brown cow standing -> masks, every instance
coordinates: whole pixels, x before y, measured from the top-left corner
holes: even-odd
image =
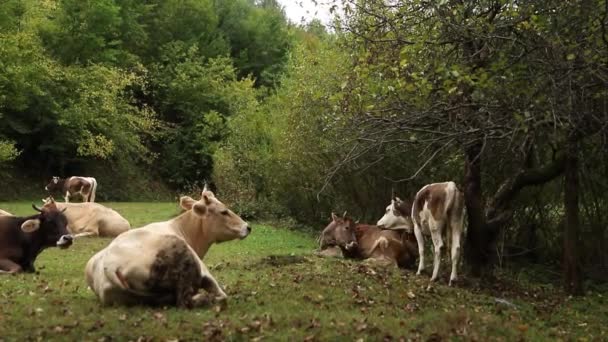
[[[51,193],[56,192],[60,192],[65,195],[65,203],[69,202],[70,197],[79,194],[82,196],[84,202],[95,202],[95,198],[97,186],[97,182],[95,178],[91,177],[82,177],[75,176],[64,179],[57,177],[53,177],[50,182],[46,185],[45,190]]]
[[[38,254],[46,248],[54,246],[65,248],[69,247],[72,243],[72,239],[67,230],[67,219],[63,213],[58,210],[54,202],[39,208],[32,204],[32,207],[39,212],[39,214],[27,217],[5,216],[0,217],[0,274],[4,273],[35,272],[34,262]]]
[[[322,251],[337,247],[341,249],[345,258],[368,259],[386,264],[396,265],[400,267],[410,268],[413,266],[418,253],[414,238],[412,234],[401,231],[382,230],[376,226],[356,223],[350,218],[345,216],[339,217],[332,213],[332,221],[324,230],[320,239],[320,246]]]

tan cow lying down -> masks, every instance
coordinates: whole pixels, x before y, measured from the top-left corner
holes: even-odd
[[[64,203],[56,202],[57,207],[61,210],[67,209],[64,213],[68,220],[68,230],[75,238],[87,236],[115,237],[127,231],[131,228],[130,223],[116,211],[97,203],[92,202],[74,203]],[[49,198],[43,200],[46,204],[53,198]]]
[[[198,293],[201,288],[214,295],[216,300],[222,300],[227,297],[201,260],[213,243],[246,238],[251,230],[247,223],[221,203],[206,187],[199,202],[187,196],[180,198],[180,206],[187,211],[177,217],[165,222],[153,223],[138,229],[133,229],[120,235],[88,261],[85,271],[87,283],[104,305],[119,304],[147,304],[176,305],[180,307],[191,307],[207,303],[204,293]]]
[[[0,209],[0,216],[14,216],[14,215],[10,213]]]
[[[409,268],[413,267],[418,251],[413,234],[402,231],[382,230],[376,226],[356,223],[344,213],[343,217],[339,217],[332,213],[332,221],[324,230],[320,239],[320,245],[321,251],[319,254],[323,256],[334,256],[337,247],[341,249],[343,256],[347,258],[366,259],[383,264]]]

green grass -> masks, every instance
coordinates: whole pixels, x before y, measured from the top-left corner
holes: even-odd
[[[214,306],[192,310],[152,307],[101,307],[92,292],[86,288],[83,271],[85,263],[94,253],[108,244],[111,240],[95,238],[80,239],[68,250],[48,249],[41,254],[36,262],[39,273],[0,277],[0,340],[136,340],[140,338],[158,340],[249,340],[261,337],[265,340],[376,340],[406,338],[414,339],[505,340],[608,339],[608,292],[593,293],[583,298],[569,298],[552,286],[504,277],[492,284],[482,286],[468,283],[457,289],[438,284],[427,292],[428,276],[417,277],[411,272],[395,270],[372,269],[359,262],[318,258],[310,254],[315,246],[314,237],[303,233],[262,225],[254,225],[253,233],[244,241],[233,241],[213,246],[204,261],[229,295],[227,307]],[[177,213],[177,205],[172,203],[108,203],[136,226],[169,218]],[[0,208],[19,214],[32,214],[30,203],[0,203]],[[514,308],[496,302],[495,297],[507,299],[518,307]]]

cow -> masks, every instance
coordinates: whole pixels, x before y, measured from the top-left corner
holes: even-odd
[[[68,220],[68,231],[76,238],[88,236],[115,237],[125,232],[131,228],[130,223],[116,211],[110,208],[104,206],[98,203],[88,202],[82,203],[55,203],[60,210],[68,209],[65,213]],[[52,200],[50,197],[42,201],[46,203]]]
[[[406,200],[402,200],[398,197],[393,197],[390,204],[386,207],[384,216],[377,222],[377,226],[383,229],[400,230],[404,230],[409,233],[413,233],[414,228],[411,216],[412,203]]]
[[[448,248],[451,244],[451,259],[452,269],[449,282],[450,287],[457,279],[457,268],[461,250],[461,241],[464,231],[464,194],[459,190],[454,182],[444,182],[425,185],[417,193],[411,207],[411,217],[414,227],[414,232],[418,246],[420,259],[417,274],[421,274],[425,267],[424,254],[424,235],[431,235],[434,247],[434,260],[433,273],[431,277],[431,282],[435,281],[438,275],[442,251],[444,247],[443,236],[445,235]],[[378,222],[383,228],[390,229],[404,223],[408,215],[407,204],[396,197],[387,208],[385,214]]]
[[[64,179],[54,176],[49,183],[45,186],[45,190],[52,194],[56,192],[61,192],[61,194],[65,194],[65,202],[68,203],[71,196],[78,194],[80,194],[84,202],[95,202],[97,183],[96,179],[92,177],[83,177],[75,176]]]
[[[251,232],[249,225],[217,199],[213,193],[205,187],[198,201],[186,196],[180,198],[180,206],[186,211],[169,221],[153,223],[138,229],[132,229],[118,236],[104,249],[95,254],[87,263],[85,273],[87,283],[103,305],[129,305],[140,304],[163,305],[175,305],[188,308],[208,303],[205,293],[199,293],[201,288],[213,295],[215,300],[224,301],[227,296],[201,260],[213,243],[246,238]]]
[[[53,201],[40,208],[33,204],[32,207],[40,213],[27,217],[5,216],[0,217],[0,274],[4,273],[35,272],[34,262],[37,256],[46,248],[56,246],[63,249],[69,247],[72,243],[72,238],[67,229],[67,219],[64,214],[65,208],[63,211],[58,209]]]
[[[6,211],[0,209],[0,216],[13,216],[12,214]]]
[[[345,258],[365,259],[384,264],[398,266],[404,268],[412,267],[418,252],[411,233],[402,232],[387,230],[383,230],[376,226],[357,223],[351,218],[347,217],[346,213],[340,218],[332,212],[332,220],[323,231],[319,240],[321,252],[319,254],[324,255],[323,251],[340,248]]]

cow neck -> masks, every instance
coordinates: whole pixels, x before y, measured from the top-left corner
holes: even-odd
[[[45,248],[50,247],[45,245],[44,237],[40,230],[35,231],[30,233],[24,232],[19,229],[21,231],[23,239],[22,247],[25,252],[24,255],[24,261],[27,263],[32,263],[36,258]],[[24,222],[29,219],[33,219],[37,218],[36,216],[20,220],[19,227]]]
[[[366,232],[366,228],[362,227],[364,226],[357,225],[354,230],[354,233],[357,241],[360,241],[365,233]]]
[[[68,178],[64,179],[59,179],[57,184],[57,188],[61,190],[59,191],[62,191],[62,194],[69,190],[69,184],[68,180],[71,178]]]
[[[205,220],[201,217],[192,212],[192,210],[189,210],[174,219],[176,233],[185,240],[188,244],[197,254],[201,259],[205,255],[213,242],[214,242],[209,235],[210,235],[205,226]]]

